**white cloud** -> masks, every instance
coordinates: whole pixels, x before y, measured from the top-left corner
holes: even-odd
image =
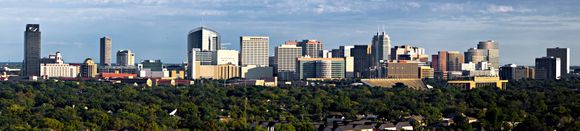
[[[523,13],[532,12],[535,10],[521,7],[517,8],[512,6],[506,5],[497,5],[491,4],[493,5],[488,5],[486,9],[483,11],[480,12],[487,13],[497,14],[508,13],[514,13],[512,12]]]
[[[451,3],[447,3],[440,5],[436,5],[431,8],[432,11],[439,12],[463,12],[465,10],[466,6],[465,4]]]

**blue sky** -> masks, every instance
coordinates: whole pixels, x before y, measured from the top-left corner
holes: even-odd
[[[325,49],[336,48],[340,45],[368,44],[379,26],[385,26],[385,31],[389,34],[394,45],[408,44],[426,48],[427,53],[433,54],[440,50],[449,50],[464,51],[471,47],[475,47],[478,41],[491,39],[500,42],[502,64],[512,63],[528,65],[533,64],[535,57],[545,56],[545,47],[571,47],[572,65],[580,65],[579,53],[580,45],[580,1],[572,0],[541,1],[537,0],[480,0],[476,1],[460,0],[420,1],[404,0],[187,0],[0,0],[0,61],[21,61],[23,54],[23,34],[26,23],[41,23],[42,39],[42,54],[47,57],[49,53],[61,51],[66,62],[80,62],[86,58],[98,59],[98,38],[108,34],[113,40],[113,50],[130,49],[136,53],[137,60],[150,59],[160,59],[169,63],[177,63],[186,60],[186,36],[188,31],[201,25],[212,28],[221,33],[223,45],[231,49],[239,49],[239,35],[266,35],[271,37],[270,46],[272,56],[273,48],[288,40],[316,39],[323,41]]]

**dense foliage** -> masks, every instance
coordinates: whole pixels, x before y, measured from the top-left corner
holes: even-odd
[[[331,115],[341,115],[354,120],[358,114],[374,114],[383,120],[396,122],[410,115],[423,115],[427,126],[450,114],[462,114],[480,119],[479,124],[468,124],[465,117],[455,117],[456,124],[451,128],[484,128],[489,130],[508,129],[529,130],[579,130],[580,95],[578,91],[580,85],[578,81],[522,81],[512,83],[508,90],[502,91],[492,88],[483,88],[467,91],[450,88],[443,88],[420,91],[403,88],[337,87],[297,87],[281,88],[259,87],[221,87],[212,82],[186,87],[158,87],[146,88],[97,82],[8,82],[0,83],[0,130],[19,130],[42,129],[70,130],[89,129],[101,130],[110,129],[160,130],[165,129],[234,130],[251,130],[250,123],[258,121],[270,121],[279,120],[289,122],[276,127],[277,129],[300,130],[312,130],[311,122],[320,121]],[[519,122],[516,127],[510,126],[510,122]],[[178,110],[174,116],[169,114],[176,109]]]

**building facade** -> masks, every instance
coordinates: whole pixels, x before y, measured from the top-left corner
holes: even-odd
[[[447,71],[461,71],[461,67],[464,62],[464,58],[463,54],[457,51],[448,51],[447,54]]]
[[[204,27],[200,27],[190,31],[188,34],[187,41],[187,49],[186,49],[188,53],[188,65],[190,65],[188,70],[187,73],[188,78],[193,79],[195,69],[194,66],[190,66],[195,64],[196,58],[197,53],[195,52],[198,51],[198,52],[207,51],[211,53],[205,53],[205,55],[209,55],[211,57],[212,55],[211,51],[216,51],[220,49],[221,49],[221,39],[220,35],[217,31]],[[211,64],[211,60],[209,60],[210,65]]]
[[[240,65],[243,66],[249,65],[268,66],[269,64],[268,58],[269,56],[269,37],[265,36],[241,36],[240,39],[240,57],[239,55]]]
[[[561,65],[560,66],[561,72],[560,74],[564,76],[565,75],[567,75],[570,71],[570,48],[563,48],[557,47],[555,48],[547,48],[547,57],[551,57],[560,58]]]
[[[81,77],[86,78],[94,78],[96,77],[98,73],[97,70],[98,66],[95,63],[91,58],[87,58],[81,66]]]
[[[351,49],[351,55],[353,56],[354,60],[354,77],[365,78],[371,77],[370,76],[369,68],[371,67],[372,63],[372,53],[371,55],[372,50],[371,50],[370,46],[366,45],[355,45],[354,48]]]
[[[111,62],[112,48],[112,40],[110,37],[106,36],[101,38],[100,39],[100,63],[98,63],[102,66],[111,66]]]
[[[287,44],[283,44],[278,47],[275,48],[275,54],[277,65],[277,76],[278,76],[280,80],[294,80],[296,75],[296,59],[302,56],[302,47],[301,47],[294,45]]]
[[[299,79],[304,80],[311,78],[328,79],[340,79],[345,78],[345,63],[344,58],[310,58],[304,57],[302,58],[298,58],[296,67],[298,74]]]
[[[525,66],[518,66],[514,64],[509,64],[507,65],[501,66],[499,71],[500,73],[500,77],[502,80],[506,80],[515,81],[525,79],[533,79],[534,77],[534,68],[529,67]]]
[[[389,36],[383,31],[384,32],[377,32],[376,35],[373,36],[372,41],[372,52],[371,52],[373,60],[372,63],[374,65],[380,65],[378,64],[382,61],[386,61],[390,60],[391,50],[391,41]]]
[[[64,77],[65,78],[75,78],[79,76],[80,71],[80,67],[78,66],[73,65],[65,64],[63,60],[60,52],[57,52],[53,55],[49,55],[49,57],[47,58],[43,58],[41,64],[41,72],[40,76],[44,78]]]
[[[24,58],[21,75],[24,76],[40,76],[41,72],[40,61],[41,63],[41,33],[38,24],[27,24],[26,27],[24,39]]]
[[[321,58],[320,52],[323,50],[323,43],[319,41],[315,40],[303,40],[303,41],[298,43],[299,46],[302,47],[302,55],[304,56],[308,56],[312,58]]]
[[[118,66],[134,66],[135,64],[135,54],[129,50],[119,50],[116,55],[117,63]]]
[[[239,52],[235,50],[218,50],[214,52],[213,53],[212,65],[217,65],[232,64],[236,66],[238,66],[239,60]],[[201,56],[197,58],[204,58]]]
[[[490,65],[493,69],[499,69],[500,63],[499,45],[498,42],[492,40],[488,40],[486,41],[480,41],[477,46],[477,49],[483,50],[484,51],[485,61],[488,61]]]
[[[419,78],[420,74],[419,69],[419,63],[410,61],[402,60],[398,61],[392,61],[388,62],[385,64],[386,70],[386,78],[397,79],[415,79]]]
[[[561,62],[560,58],[552,57],[543,57],[541,58],[536,58],[535,61],[535,79],[544,80],[555,80],[560,79],[561,75]]]

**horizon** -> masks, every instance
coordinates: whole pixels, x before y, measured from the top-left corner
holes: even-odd
[[[201,26],[208,27],[220,33],[223,48],[239,50],[239,36],[270,36],[270,57],[275,47],[289,40],[315,39],[322,41],[326,50],[337,48],[342,45],[358,45],[370,43],[372,37],[381,26],[385,26],[385,32],[390,36],[393,46],[406,44],[425,48],[427,54],[434,54],[438,51],[443,50],[464,52],[469,48],[475,47],[479,41],[494,40],[499,43],[501,64],[533,65],[534,59],[546,55],[546,48],[555,47],[571,48],[571,56],[580,56],[575,50],[580,48],[580,44],[575,43],[580,30],[580,14],[574,13],[579,11],[580,1],[554,1],[539,3],[541,1],[456,1],[452,0],[446,1],[356,1],[340,0],[331,2],[326,0],[314,1],[231,1],[225,0],[213,1],[127,0],[121,1],[99,0],[67,1],[60,0],[25,2],[14,0],[1,0],[0,11],[8,13],[0,14],[0,28],[5,29],[0,32],[0,44],[4,49],[0,54],[0,61],[20,62],[23,58],[24,28],[26,24],[39,24],[42,35],[42,57],[46,57],[50,54],[60,50],[66,63],[82,62],[86,58],[98,59],[98,39],[104,36],[111,36],[113,52],[124,49],[129,49],[136,54],[136,61],[151,59],[159,59],[166,63],[180,63],[186,60],[187,32]],[[571,65],[580,65],[580,61],[571,60]],[[112,60],[116,59],[114,53]]]

